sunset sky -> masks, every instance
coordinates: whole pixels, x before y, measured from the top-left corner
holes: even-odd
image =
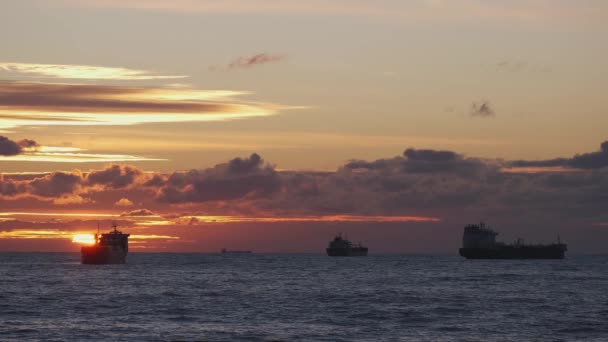
[[[608,119],[608,2],[601,0],[306,0],[3,0],[0,9],[0,251],[78,251],[72,235],[96,232],[98,222],[107,230],[113,220],[131,236],[130,251],[214,252],[223,247],[268,252],[322,252],[335,233],[343,232],[369,246],[372,253],[457,253],[464,224],[486,220],[506,242],[521,236],[532,242],[550,242],[559,234],[574,253],[608,253]]]

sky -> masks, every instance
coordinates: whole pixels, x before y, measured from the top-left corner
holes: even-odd
[[[608,104],[604,93],[608,86],[608,3],[598,0],[379,0],[374,2],[359,0],[4,0],[0,8],[0,251],[78,251],[80,245],[72,242],[73,235],[91,233],[114,222],[131,235],[131,251],[214,252],[222,248],[274,252],[322,252],[335,233],[343,232],[379,253],[457,253],[464,224],[484,220],[500,232],[499,239],[509,242],[521,236],[530,242],[551,242],[559,235],[574,253],[607,253],[608,206]]]

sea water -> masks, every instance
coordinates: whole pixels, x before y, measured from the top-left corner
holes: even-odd
[[[256,254],[129,254],[126,265],[81,265],[78,254],[0,253],[0,341],[299,341],[608,341],[608,256],[569,256],[564,260],[466,260],[456,256],[372,255],[358,258],[332,258],[322,255]]]

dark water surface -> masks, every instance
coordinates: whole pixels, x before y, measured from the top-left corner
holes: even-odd
[[[331,258],[321,255],[274,255],[130,254],[126,265],[80,265],[78,254],[46,254],[0,253],[0,341],[54,340],[81,341],[163,341],[186,340],[211,341],[259,340],[272,341],[551,341],[608,341],[608,256],[570,256],[564,260],[520,261],[468,261],[455,256],[370,256],[366,258]]]

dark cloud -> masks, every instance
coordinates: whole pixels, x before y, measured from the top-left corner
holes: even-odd
[[[531,161],[521,160],[511,162],[510,165],[516,167],[565,167],[581,169],[599,169],[608,166],[608,141],[604,141],[600,146],[599,151],[587,153],[578,154],[570,158],[556,158],[552,159]]]
[[[421,150],[407,149],[403,154],[407,158],[404,163],[404,170],[411,173],[457,173],[466,177],[474,176],[481,172],[492,167],[488,164],[477,159],[469,158],[464,158],[463,156],[450,151]]]
[[[13,197],[21,193],[25,192],[24,185],[19,182],[9,179],[4,179],[6,178],[0,174],[0,196],[5,197]]]
[[[490,168],[495,169],[495,167],[474,158],[464,158],[463,156],[451,151],[441,151],[425,149],[416,149],[410,148],[405,150],[402,157],[398,157],[391,159],[382,159],[371,162],[356,160],[351,161],[344,166],[345,169],[353,170],[362,169],[398,173],[457,173],[466,176],[474,176],[480,172]]]
[[[156,174],[150,178],[150,179],[145,182],[144,181],[144,186],[149,187],[160,187],[164,185],[166,181],[166,177],[164,175]]]
[[[16,176],[0,178],[0,194],[5,198],[16,198],[26,196],[31,196],[40,198],[44,200],[54,200],[65,199],[70,197],[74,199],[81,198],[77,196],[91,192],[101,192],[110,190],[123,189],[127,188],[133,185],[137,182],[142,182],[146,179],[143,171],[131,166],[115,165],[111,165],[106,168],[101,170],[95,170],[85,175],[81,171],[77,170],[70,172],[63,172],[59,171],[44,175],[27,178]]]
[[[573,167],[587,169],[591,169],[600,168],[608,166],[608,141],[604,141],[600,146],[600,150],[596,152],[587,153],[576,155],[571,159],[570,164]]]
[[[416,161],[439,162],[448,162],[456,160],[461,158],[459,155],[451,151],[447,151],[425,150],[418,150],[410,148],[405,150],[403,154],[409,160]]]
[[[56,198],[71,194],[75,194],[82,183],[83,177],[81,173],[77,172],[70,173],[60,172],[56,172],[43,177],[37,178],[30,182],[29,185],[32,194],[44,197],[52,197]]]
[[[476,117],[483,117],[481,118],[491,117],[495,115],[495,111],[491,108],[490,104],[488,101],[484,101],[480,103],[472,103],[471,106],[471,116]]]
[[[12,156],[20,154],[22,150],[22,147],[17,143],[3,136],[0,136],[0,156]]]
[[[509,163],[510,166],[515,167],[560,167],[567,166],[569,160],[565,158],[554,158],[556,159],[538,160],[534,160],[530,161],[526,160],[520,160],[514,161]]]
[[[212,168],[204,170],[194,170],[184,173],[174,173],[169,176],[165,185],[159,189],[159,199],[171,203],[216,201],[225,200],[235,200],[245,197],[252,198],[269,196],[279,190],[281,181],[279,174],[269,165],[265,165],[261,157],[254,153],[248,158],[235,158],[225,164],[220,164]]]
[[[102,185],[109,188],[118,189],[127,187],[133,184],[137,180],[143,178],[144,172],[136,167],[120,165],[112,165],[103,170],[97,171],[92,171],[86,176],[88,184],[93,185]]]
[[[0,136],[0,156],[12,156],[17,155],[22,153],[24,149],[33,149],[40,146],[36,141],[29,139],[25,139],[17,141],[16,142],[4,136]]]

